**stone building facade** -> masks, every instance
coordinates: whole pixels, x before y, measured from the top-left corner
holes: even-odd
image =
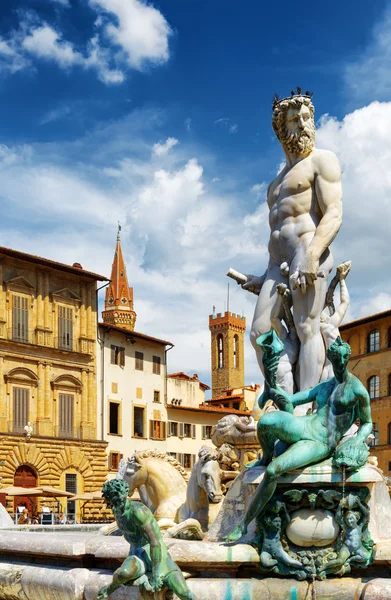
[[[96,366],[97,309],[96,290],[98,281],[105,281],[106,277],[84,270],[78,263],[71,266],[21,252],[0,247],[0,457],[6,461],[2,468],[3,486],[20,485],[48,485],[77,493],[98,490],[107,476],[106,443],[97,439]],[[20,505],[28,499],[18,497],[14,503]],[[14,506],[8,498],[8,509],[13,510]],[[29,437],[25,428],[29,425],[31,429]],[[78,511],[78,505],[67,508]]]
[[[244,333],[246,329],[246,322],[245,317],[229,312],[225,312],[223,316],[221,313],[209,315],[209,327],[211,334],[211,358],[212,380],[212,397],[221,396],[226,389],[241,388],[244,386]]]
[[[391,310],[373,315],[340,326],[341,337],[350,344],[352,352],[349,368],[352,373],[357,376],[368,390],[371,400],[371,409],[373,424],[373,431],[375,438],[370,452],[378,458],[378,465],[386,475],[391,475]]]
[[[106,323],[99,323],[98,364],[98,410],[100,417],[98,425],[99,435],[108,442],[108,468],[110,477],[114,477],[121,458],[131,456],[135,451],[151,449],[166,450],[167,428],[166,389],[166,349],[173,345],[167,341],[134,331],[130,332],[122,328]]]

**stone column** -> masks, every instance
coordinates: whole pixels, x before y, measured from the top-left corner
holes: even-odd
[[[7,321],[6,326],[8,329],[8,331],[5,331],[6,336],[8,339],[12,339],[13,315],[12,296],[12,295],[8,290],[6,293],[6,303]]]
[[[81,376],[82,385],[81,396],[81,434],[83,439],[88,438],[88,374],[87,369],[82,369]]]
[[[44,393],[45,395],[45,374],[44,365],[41,361],[38,364],[38,380],[39,378],[37,393],[37,416],[39,422],[45,418]]]
[[[93,317],[92,304],[92,292],[90,284],[87,288],[87,305],[86,309],[87,323],[87,336],[89,340],[93,339],[93,326],[92,321]]]
[[[91,369],[88,374],[88,405],[87,410],[88,420],[88,424],[90,428],[90,439],[96,439],[96,393],[95,378],[94,373]]]
[[[42,270],[38,270],[37,275],[37,287],[36,310],[36,334],[35,339],[36,343],[43,346],[45,342],[44,337],[44,299],[43,301],[44,293],[44,273]]]
[[[7,338],[6,323],[6,298],[4,290],[3,281],[3,267],[2,260],[0,260],[0,337]]]
[[[40,422],[40,433],[43,435],[48,435],[52,436],[54,432],[53,429],[53,404],[52,400],[51,379],[51,365],[47,362],[44,367],[44,420]]]
[[[7,418],[7,400],[6,387],[4,381],[4,356],[0,354],[0,431],[4,432],[8,431]]]
[[[86,289],[84,284],[82,282],[81,287],[81,296],[80,317],[80,337],[82,338],[86,337]]]
[[[43,277],[43,293],[44,297],[43,301],[44,305],[44,327],[46,332],[45,337],[46,337],[45,341],[45,345],[51,345],[52,341],[52,317],[50,308],[49,285],[49,272],[45,270]]]

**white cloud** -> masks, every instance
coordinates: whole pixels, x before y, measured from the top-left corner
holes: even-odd
[[[62,35],[46,23],[41,26],[31,29],[29,34],[22,40],[21,47],[31,55],[48,61],[52,61],[62,68],[68,69],[77,65],[85,69],[93,68],[97,70],[99,78],[105,83],[112,84],[122,83],[124,79],[124,74],[121,70],[109,68],[110,56],[108,50],[100,47],[98,36],[94,36],[89,42],[87,46],[87,54],[85,55],[76,50],[72,44],[62,39]]]
[[[389,166],[391,162],[391,150],[389,142],[389,133],[391,126],[391,103],[374,102],[347,115],[342,121],[326,115],[321,121],[317,134],[317,147],[333,150],[337,154],[341,162],[343,173],[344,214],[342,227],[334,243],[335,265],[348,259],[353,261],[352,270],[347,281],[352,293],[352,313],[356,316],[362,316],[362,310],[372,311],[375,307],[371,303],[373,298],[381,298],[383,307],[391,290],[391,282],[386,275],[389,271],[389,225],[391,221],[391,174]]]
[[[155,143],[153,147],[153,151],[156,156],[163,156],[167,154],[172,148],[176,146],[179,142],[176,138],[170,137],[163,143]]]
[[[257,200],[266,199],[267,185],[265,182],[261,182],[263,183],[259,183],[252,186],[250,191],[254,194]]]
[[[186,118],[184,123],[185,125],[186,130],[189,131],[191,130],[191,125],[192,121],[191,118]]]
[[[5,72],[14,73],[28,67],[30,64],[29,60],[19,51],[15,43],[11,40],[6,41],[0,37],[0,72]]]
[[[230,118],[226,117],[217,118],[214,122],[215,125],[218,125],[222,127],[227,127],[229,132],[229,133],[234,134],[238,132],[238,125],[235,123],[230,124]]]
[[[48,25],[43,26],[33,29],[30,34],[25,37],[21,46],[31,54],[41,58],[54,61],[61,67],[69,67],[78,64],[83,64],[84,60],[83,56],[78,52],[74,50],[73,46],[68,42],[61,39],[61,35]]]
[[[54,62],[61,69],[69,69],[77,67],[95,70],[100,80],[107,85],[123,83],[129,69],[143,70],[147,65],[156,65],[166,62],[169,58],[168,40],[172,32],[168,23],[157,9],[141,0],[90,0],[90,6],[96,9],[98,14],[94,22],[95,34],[78,48],[50,24],[41,20],[39,16],[33,11],[26,12],[17,30],[11,31],[0,39],[0,71],[12,73],[31,66],[32,61],[43,60]],[[51,0],[65,6],[70,6],[69,0]]]
[[[373,31],[372,38],[364,51],[357,60],[350,63],[346,66],[344,75],[347,88],[348,97],[353,98],[361,102],[367,102],[373,100],[388,100],[391,92],[391,73],[390,69],[391,55],[391,7],[388,7],[375,26]]]
[[[389,293],[381,292],[375,296],[371,298],[364,304],[360,308],[359,312],[357,316],[362,317],[382,312],[391,309],[391,294]]]
[[[105,23],[104,31],[111,42],[121,48],[127,63],[130,67],[141,70],[146,63],[158,64],[166,62],[169,57],[168,39],[172,32],[170,26],[162,14],[155,8],[142,0],[90,0],[90,5],[115,17],[116,22]]]
[[[45,125],[52,122],[66,118],[70,116],[72,110],[70,105],[63,105],[58,107],[47,112],[42,118],[40,122],[41,125]]]
[[[68,8],[71,7],[70,0],[49,0],[49,2],[53,2],[55,4],[59,4],[63,6]]]
[[[218,177],[214,177],[212,180],[212,183],[215,183],[220,181],[222,180]]]

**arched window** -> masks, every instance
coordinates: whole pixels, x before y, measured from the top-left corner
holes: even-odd
[[[367,387],[368,386],[369,395],[371,399],[374,399],[379,397],[379,377],[377,376],[373,376],[368,379]]]
[[[372,433],[374,437],[369,443],[369,446],[375,446],[379,445],[379,428],[377,424],[373,422],[373,426]]]
[[[223,340],[223,336],[224,335],[220,334],[217,337],[217,341],[218,361],[218,369],[222,369],[224,365]]]
[[[235,368],[239,368],[239,339],[238,335],[235,335],[233,341],[233,367]]]
[[[36,471],[30,465],[22,464],[16,470],[14,476],[14,487],[35,488],[38,480]],[[18,512],[18,507],[25,507],[28,509],[30,517],[35,512],[36,506],[34,502],[35,499],[30,498],[26,492],[26,496],[18,496],[14,498],[14,512]]]
[[[368,335],[367,344],[367,349],[369,353],[377,351],[380,349],[380,335],[379,330],[376,329],[371,331]]]

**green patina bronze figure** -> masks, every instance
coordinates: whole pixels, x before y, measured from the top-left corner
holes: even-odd
[[[172,559],[163,541],[159,527],[150,510],[140,502],[132,501],[127,498],[129,487],[124,480],[115,479],[105,483],[102,490],[102,494],[107,504],[111,507],[118,526],[130,546],[129,554],[119,569],[114,572],[112,583],[102,588],[97,596],[97,600],[102,600],[107,598],[123,584],[139,586],[142,592],[159,592],[165,586],[174,592],[182,600],[194,600],[194,596],[188,587],[181,571],[177,565]]]
[[[350,571],[350,565],[364,567],[368,566],[371,561],[373,543],[369,536],[367,528],[369,520],[369,509],[356,494],[353,498],[353,505],[357,510],[353,510],[351,506],[352,502],[350,497],[344,498],[339,505],[336,514],[336,520],[341,527],[342,535],[342,544],[335,559],[328,561],[320,568],[319,572],[327,574],[341,574]]]
[[[290,520],[285,503],[276,500],[275,504],[269,505],[263,516],[259,521],[258,525],[262,541],[260,545],[260,559],[261,565],[267,568],[271,568],[281,563],[289,567],[294,567],[300,570],[303,566],[300,561],[289,555],[282,547],[281,538],[282,532],[286,527]]]
[[[261,408],[269,397],[274,400],[280,410],[264,414],[258,422],[257,431],[259,441],[263,451],[263,458],[258,464],[264,465],[267,469],[242,522],[228,536],[227,541],[236,541],[247,532],[247,527],[252,520],[261,516],[276,490],[278,478],[287,472],[318,463],[334,455],[335,465],[345,465],[348,470],[358,469],[365,464],[369,453],[366,440],[372,431],[369,395],[362,383],[346,369],[351,352],[350,346],[339,338],[327,348],[326,354],[333,367],[334,377],[317,385],[313,389],[289,395],[276,385],[261,397]],[[317,403],[313,413],[302,416],[293,416],[293,407],[312,402]],[[258,338],[257,342],[261,347],[266,335],[269,348],[275,346],[275,352],[279,357],[279,346],[275,339],[277,335],[269,333]],[[343,437],[358,418],[360,426],[355,436],[348,439],[337,449]],[[266,365],[275,369],[275,359],[271,351]],[[272,460],[277,446],[282,441],[282,452]],[[265,377],[270,381],[274,376]]]

